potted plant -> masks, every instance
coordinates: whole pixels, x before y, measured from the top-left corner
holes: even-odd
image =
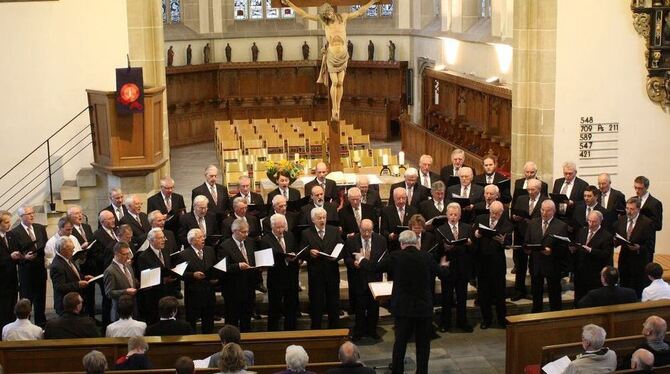
[[[269,180],[276,184],[277,184],[277,174],[280,172],[284,172],[289,175],[291,184],[295,181],[302,172],[305,166],[305,159],[299,159],[291,161],[284,159],[276,162],[274,161],[266,161],[266,174]]]

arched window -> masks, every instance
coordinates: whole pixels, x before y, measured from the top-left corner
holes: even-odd
[[[180,0],[162,0],[162,5],[163,23],[182,23],[181,10],[181,5]]]
[[[251,20],[274,19],[291,19],[295,18],[295,14],[293,10],[287,7],[279,8],[273,8],[271,4],[272,0],[234,0],[234,20]]]
[[[382,17],[392,17],[394,12],[394,3],[386,4],[377,5],[370,7],[364,16],[369,18]],[[354,5],[350,7],[352,12],[358,10],[362,5]]]

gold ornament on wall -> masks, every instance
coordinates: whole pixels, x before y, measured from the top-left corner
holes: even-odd
[[[643,0],[631,0],[631,8],[633,15],[633,25],[637,33],[645,39],[647,47],[644,54],[647,71],[647,79],[646,90],[651,101],[659,105],[666,111],[670,110],[670,0],[653,0],[650,6],[646,6],[647,2]]]

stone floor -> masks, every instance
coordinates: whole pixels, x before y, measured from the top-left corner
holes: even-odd
[[[471,298],[468,303],[468,313],[471,324],[476,327],[474,333],[439,333],[440,337],[432,340],[431,346],[430,373],[503,373],[505,368],[505,330],[494,328],[482,331],[479,327],[479,310],[474,306],[474,302]],[[211,143],[195,145],[171,149],[171,164],[172,176],[176,181],[175,191],[185,196],[186,205],[190,207],[191,189],[204,181],[203,176],[205,166],[211,163],[217,164],[215,151]],[[382,308],[379,332],[384,341],[377,343],[364,339],[359,344],[363,361],[369,366],[378,367],[378,373],[389,372],[386,368],[390,362],[394,339],[392,319],[386,310]],[[509,314],[527,313],[530,309],[530,300],[522,300],[518,302],[508,302]],[[414,343],[408,347],[405,368],[411,373],[415,367]],[[257,299],[262,314],[267,306],[267,295],[258,294]],[[342,269],[341,295],[346,298],[346,270]],[[264,331],[266,320],[260,320],[253,323],[254,330]],[[400,148],[399,142],[372,145],[379,147],[390,147],[396,151]],[[565,303],[572,303],[572,291],[567,290],[563,296]],[[342,325],[350,327],[353,321],[346,314],[342,319]],[[304,311],[307,304],[307,292],[301,292],[301,302]],[[308,328],[308,318],[305,316],[299,320],[299,325]],[[507,273],[508,288],[513,283],[514,275]],[[306,270],[301,272],[301,281],[304,286],[306,282]],[[511,268],[511,258],[508,258],[508,268]],[[469,294],[474,295],[474,287]]]

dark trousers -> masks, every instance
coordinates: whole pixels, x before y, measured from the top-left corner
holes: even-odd
[[[442,310],[441,321],[442,325],[447,327],[451,325],[452,317],[453,298],[455,292],[456,298],[456,307],[457,325],[462,326],[467,324],[466,306],[467,298],[467,293],[468,277],[457,273],[455,273],[446,277],[446,279],[442,279]]]
[[[367,335],[371,336],[376,335],[376,330],[379,318],[379,303],[375,301],[371,293],[368,288],[362,289],[359,287],[355,287],[355,292],[357,299],[355,314],[354,336],[358,336]]]
[[[416,354],[417,361],[416,366],[416,374],[423,374],[428,373],[428,364],[430,353],[430,338],[432,331],[432,317],[395,317],[395,341],[393,346],[392,365],[392,373],[397,374],[404,373],[404,360],[406,352],[407,344],[413,333],[415,334]]]
[[[282,316],[284,317],[284,330],[287,331],[295,330],[297,322],[297,303],[298,299],[297,295],[298,291],[297,279],[295,285],[289,286],[273,286],[268,283],[268,331],[279,331],[279,322]]]
[[[4,290],[2,295],[0,295],[0,325],[4,326],[9,323],[14,322],[16,318],[14,313],[14,309],[17,299],[18,294],[16,290],[12,291]]]
[[[36,325],[43,326],[46,322],[45,308],[46,300],[46,287],[47,273],[42,260],[36,259],[37,263],[28,263],[19,265],[19,293],[21,298],[26,298],[30,300],[34,309],[34,319]]]
[[[311,329],[322,329],[322,317],[325,310],[328,315],[328,328],[337,328],[339,324],[339,279],[328,279],[328,277],[317,277],[309,273],[309,293],[310,307]]]
[[[348,289],[348,303],[349,301],[348,311],[351,313],[356,313],[357,309],[356,305],[357,301],[357,292],[350,286]],[[352,285],[354,283],[354,279],[352,275],[347,272],[347,280],[349,285]]]
[[[214,320],[215,298],[214,292],[203,299],[202,295],[189,296],[187,288],[185,296],[185,309],[186,319],[191,325],[192,331],[196,333],[196,323],[199,317],[201,320],[201,334],[207,334],[212,333],[214,329]]]
[[[515,284],[514,286],[516,295],[524,296],[527,295],[527,288],[525,284],[528,267],[528,255],[524,253],[523,249],[515,249],[513,252],[513,257],[516,268],[515,279]]]
[[[561,310],[562,306],[561,291],[561,279],[560,274],[550,275],[545,276],[545,275],[539,273],[537,274],[531,274],[531,286],[533,303],[532,308],[532,313],[542,312],[543,306],[544,283],[546,279],[549,298],[550,310],[553,311]]]
[[[237,326],[241,332],[247,332],[251,330],[251,315],[252,315],[255,302],[255,293],[254,284],[247,284],[246,290],[242,290],[226,288],[225,297],[225,318],[226,324],[231,324]]]
[[[100,289],[100,292],[102,296],[102,300],[101,304],[102,310],[102,323],[105,327],[111,323],[111,318],[112,300],[106,295],[104,287],[103,279],[99,279],[91,286],[86,289],[91,288],[92,297],[91,301],[93,313],[94,315],[95,303],[95,284],[97,284]]]
[[[490,324],[492,320],[492,306],[495,305],[497,318],[500,324],[505,324],[506,310],[505,296],[506,286],[505,273],[480,272],[478,280],[479,304],[482,316],[482,321],[485,323]]]

